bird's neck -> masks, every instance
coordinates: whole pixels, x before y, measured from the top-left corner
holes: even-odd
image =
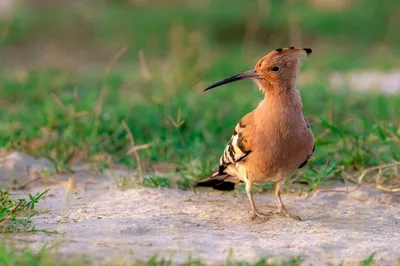
[[[273,119],[275,118],[280,120],[286,118],[290,119],[290,117],[297,116],[301,116],[303,107],[301,99],[300,94],[297,90],[293,89],[285,89],[277,88],[273,90],[268,90],[265,94],[265,99],[259,104],[257,112],[261,115],[258,117],[264,117],[261,119]]]
[[[274,88],[276,89],[268,90],[265,94],[264,101],[269,105],[272,107],[282,106],[287,107],[293,107],[294,109],[298,109],[298,111],[302,111],[302,104],[301,97],[299,91],[293,88],[288,89],[286,88]]]

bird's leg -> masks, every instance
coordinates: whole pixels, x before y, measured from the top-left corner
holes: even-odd
[[[277,197],[279,206],[278,210],[278,214],[283,216],[293,218],[293,219],[301,221],[301,219],[299,216],[293,215],[286,211],[286,210],[280,195],[280,190],[282,183],[283,182],[277,182],[275,185],[275,196]]]
[[[256,218],[257,217],[267,220],[269,217],[269,216],[270,215],[259,212],[255,206],[254,202],[253,193],[253,183],[249,180],[247,179],[247,175],[246,173],[246,178],[244,179],[246,184],[246,192],[249,199],[251,208],[250,213],[251,216],[250,217],[252,220]]]

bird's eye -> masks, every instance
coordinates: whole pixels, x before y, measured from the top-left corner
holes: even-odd
[[[275,72],[277,72],[281,69],[277,66],[274,66],[274,68],[273,66],[271,70]]]

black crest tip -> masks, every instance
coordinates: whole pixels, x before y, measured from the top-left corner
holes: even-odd
[[[306,51],[307,55],[308,55],[312,53],[312,49],[310,48],[302,48]]]

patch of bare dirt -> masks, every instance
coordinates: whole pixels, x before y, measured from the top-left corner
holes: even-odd
[[[116,188],[115,183],[106,175],[94,176],[79,170],[74,175],[77,182],[72,194],[68,197],[68,182],[61,182],[55,185],[47,186],[37,184],[29,189],[30,193],[40,192],[49,187],[49,192],[37,207],[43,212],[34,220],[36,228],[41,229],[55,230],[61,234],[36,233],[32,234],[7,234],[7,240],[38,249],[44,244],[56,245],[55,253],[66,256],[86,254],[101,262],[112,260],[147,259],[156,253],[168,258],[172,257],[175,263],[184,262],[190,255],[211,264],[223,263],[232,249],[233,259],[254,261],[265,255],[280,259],[303,255],[305,265],[324,265],[328,263],[351,265],[358,265],[360,260],[367,258],[374,251],[380,265],[395,265],[400,257],[400,194],[384,194],[372,188],[363,188],[345,193],[346,187],[335,187],[332,192],[320,191],[310,198],[305,198],[287,194],[282,197],[289,211],[302,217],[302,222],[276,216],[265,222],[260,220],[250,221],[248,214],[249,204],[246,195],[199,191],[197,195],[191,191],[182,191],[174,189],[157,189],[139,188],[122,191]],[[263,210],[274,208],[276,200],[272,194],[256,194],[256,203]],[[26,195],[28,191],[19,191],[15,194]],[[119,170],[118,175],[125,175],[130,173]],[[39,161],[32,161],[37,165]]]

